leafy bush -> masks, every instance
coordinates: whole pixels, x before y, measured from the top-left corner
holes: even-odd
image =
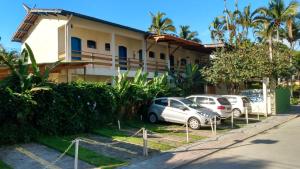
[[[8,89],[2,89],[0,92],[0,98],[1,96],[0,103],[0,144],[5,144],[21,142],[27,142],[37,135],[37,131],[31,124],[32,118],[33,120],[34,115],[31,110],[35,106],[35,102],[31,98],[30,94],[26,93],[22,94],[15,93]]]
[[[9,89],[0,90],[0,118],[0,144],[11,144],[19,142],[27,142],[37,137],[39,132],[44,135],[65,135],[83,132],[88,132],[106,123],[112,122],[116,116],[114,115],[115,109],[114,89],[111,87],[101,83],[74,82],[70,84],[58,84],[50,86],[48,90],[38,90],[22,93],[15,93]]]
[[[300,102],[298,98],[291,98],[290,102],[291,102],[292,105],[298,105]]]
[[[52,90],[45,91],[45,90],[33,93],[33,97],[37,102],[35,113],[36,120],[35,121],[36,127],[40,129],[43,133],[52,135],[57,134],[71,134],[81,132],[88,132],[102,124],[112,121],[115,104],[114,100],[113,89],[109,86],[99,83],[75,82],[70,84],[59,84],[52,87]]]

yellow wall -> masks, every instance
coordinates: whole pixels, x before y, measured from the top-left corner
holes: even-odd
[[[34,26],[28,34],[28,35],[23,42],[29,44],[32,49],[38,63],[54,62],[58,60],[58,28],[66,23],[66,18],[62,17],[47,16],[47,18],[44,17],[40,17],[36,22]],[[24,44],[23,43],[22,48],[24,48]]]

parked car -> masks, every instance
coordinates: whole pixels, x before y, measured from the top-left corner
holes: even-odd
[[[190,128],[194,129],[198,129],[202,126],[210,126],[210,120],[214,118],[216,115],[217,123],[218,124],[220,124],[220,118],[217,114],[210,110],[206,108],[200,106],[189,100],[182,97],[164,97],[162,98],[158,98],[153,100],[151,106],[149,107],[148,114],[148,118],[151,123],[155,123],[159,121],[163,121],[176,123],[185,124],[188,120],[188,124]]]
[[[248,112],[249,115],[252,111],[250,100],[250,99],[245,96],[239,95],[223,95],[224,97],[228,99],[232,106],[232,111],[235,117],[240,117],[241,115],[246,113],[246,109]]]
[[[225,119],[231,116],[232,107],[229,101],[224,97],[220,95],[193,95],[186,98],[194,102],[199,105],[212,110],[214,112],[215,112],[220,115],[221,119]]]

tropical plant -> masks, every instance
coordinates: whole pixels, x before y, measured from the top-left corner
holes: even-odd
[[[169,70],[169,74],[172,80],[171,80],[178,89],[179,89],[182,96],[187,96],[195,92],[204,92],[202,91],[201,90],[201,85],[203,88],[204,84],[204,81],[199,71],[199,66],[195,64],[187,64],[185,67],[184,72],[183,72],[179,69],[177,69],[173,71]]]
[[[197,39],[198,33],[196,31],[192,31],[190,30],[190,26],[186,25],[180,25],[180,28],[179,37],[184,39],[194,41],[200,43],[201,43],[201,41],[198,37]]]
[[[159,35],[165,34],[169,32],[175,32],[176,30],[176,29],[173,25],[173,21],[169,18],[165,17],[166,15],[165,13],[161,12],[157,12],[157,14],[154,14],[150,12],[150,13],[152,20],[151,26],[149,27],[149,31],[154,34]]]
[[[219,17],[215,17],[213,21],[209,27],[209,29],[211,33],[211,39],[214,41],[220,42],[224,42],[225,39],[224,38],[225,34],[224,29],[224,21],[223,19]]]
[[[289,32],[291,32],[291,20],[297,15],[299,4],[297,1],[292,1],[287,5],[289,6],[285,6],[284,0],[271,0],[269,3],[268,7],[261,7],[255,10],[252,15],[256,15],[254,19],[256,20],[260,20],[263,22],[268,23],[268,32],[271,32],[271,30],[275,30],[277,32],[276,37],[277,41],[281,40],[280,39],[279,33],[280,29],[281,26],[286,23],[288,28]]]
[[[242,29],[242,34],[241,32],[242,38],[246,39],[248,36],[249,28],[253,27],[254,25],[253,19],[251,13],[251,9],[250,5],[248,5],[245,7],[244,8],[242,12],[238,10],[235,11],[235,14],[238,15],[237,23],[240,25],[241,25]]]
[[[0,61],[8,67],[11,73],[8,77],[1,81],[0,87],[8,87],[17,92],[21,93],[27,90],[47,89],[46,88],[47,84],[49,83],[48,79],[50,72],[60,63],[58,62],[55,63],[49,67],[46,67],[44,71],[41,71],[36,61],[33,53],[29,45],[25,43],[25,47],[20,56],[16,57],[16,53],[14,52],[5,52],[5,51],[0,53]],[[28,59],[29,57],[31,64],[29,64]]]
[[[166,73],[160,76],[156,76],[152,79],[148,81],[148,73],[144,73],[140,68],[136,73],[133,79],[128,78],[128,72],[123,73],[119,74],[117,78],[114,79],[116,98],[118,118],[121,119],[125,117],[130,118],[134,117],[140,109],[142,107],[149,104],[152,99],[158,96],[167,95],[170,90]]]

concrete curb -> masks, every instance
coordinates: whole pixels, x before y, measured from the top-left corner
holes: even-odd
[[[243,141],[256,136],[269,130],[277,127],[289,121],[298,117],[299,116],[294,114],[292,115],[283,115],[275,116],[271,119],[267,119],[257,124],[252,124],[244,128],[235,130],[239,132],[230,132],[211,138],[204,140],[188,145],[183,146],[176,149],[165,152],[158,156],[155,156],[147,160],[137,163],[131,165],[126,167],[122,167],[122,169],[141,169],[139,168],[148,169],[157,168],[158,165],[160,169],[173,169],[185,166],[187,164],[198,160],[225,149],[230,147]],[[225,138],[229,136],[229,138]]]

